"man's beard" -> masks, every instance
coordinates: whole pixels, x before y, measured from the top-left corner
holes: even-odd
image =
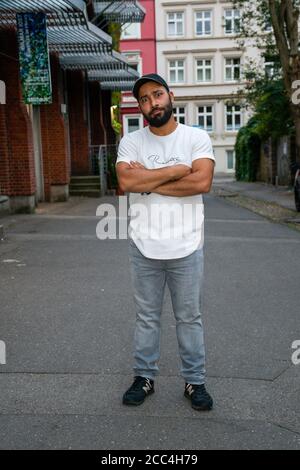
[[[159,128],[160,127],[166,124],[169,120],[173,112],[173,108],[171,100],[170,100],[168,105],[158,114],[154,116],[152,114],[148,115],[144,115],[145,119],[149,122],[150,126]]]

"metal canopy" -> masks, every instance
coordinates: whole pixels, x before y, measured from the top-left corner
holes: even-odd
[[[126,68],[116,68],[116,66],[112,64],[103,65],[101,69],[93,70],[89,70],[87,74],[90,81],[100,81],[101,89],[106,90],[131,91],[137,78],[140,76],[137,71],[127,66]]]
[[[119,74],[123,76],[131,76],[134,80],[139,77],[139,73],[130,67],[126,58],[116,51],[103,49],[105,50],[93,51],[89,50],[84,53],[79,52],[76,54],[72,53],[73,52],[60,54],[60,62],[63,69],[74,70],[78,70],[78,69],[90,71],[109,71],[111,75]],[[90,75],[95,77],[96,73]]]
[[[113,68],[109,65],[105,65],[102,69],[88,71],[88,79],[92,81],[109,81],[113,80],[114,81],[118,81],[122,80],[123,81],[128,80],[133,82],[138,78],[133,73],[134,69],[129,68],[127,69]]]
[[[65,42],[63,43],[54,43],[50,44],[51,51],[59,52],[61,57],[66,57],[71,56],[75,57],[82,56],[101,55],[104,54],[111,55],[112,51],[112,46],[105,43],[69,43]]]
[[[145,17],[146,12],[142,5],[136,0],[112,1],[94,0],[94,8],[96,15],[96,21],[101,17],[107,21],[111,21],[119,23],[126,23],[143,22]]]
[[[59,47],[64,44],[99,43],[99,42],[103,43],[112,44],[112,37],[88,21],[84,11],[75,11],[70,9],[70,11],[56,10],[58,11],[49,11],[46,13],[47,21],[47,29],[50,49],[59,51]],[[2,4],[0,0],[0,24],[7,26],[16,25],[16,14],[2,9]],[[28,1],[28,6],[26,11],[34,11],[29,9],[33,3],[37,3],[36,0],[34,2]]]
[[[84,11],[86,6],[84,0],[23,0],[1,0],[0,5],[0,12],[8,13],[12,13],[12,14],[31,11],[34,12],[55,12],[59,10],[66,11]]]
[[[47,22],[47,26],[75,27],[80,26],[86,26],[87,22],[87,19],[83,11],[68,11],[56,10],[58,11],[49,12],[41,11],[46,13]],[[1,10],[1,2],[0,5],[0,25],[9,26],[16,26],[16,13],[22,13],[20,11],[14,12],[9,12]],[[30,12],[39,13],[35,10],[31,10],[27,9],[23,13]]]
[[[63,49],[65,44],[73,44],[74,49],[75,48],[85,44],[91,44],[95,45],[101,43],[112,44],[112,38],[106,33],[89,22],[86,22],[86,24],[81,24],[66,26],[51,26],[51,21],[50,24],[47,20],[47,27],[49,42],[50,49],[54,50],[59,51]]]
[[[60,55],[60,62],[63,69],[74,70],[93,70],[100,69],[106,64],[112,64],[121,65],[112,55],[106,54],[99,54],[95,55],[86,55],[82,56],[78,55]]]
[[[83,54],[79,53],[76,54],[72,53],[68,53],[60,54],[60,62],[63,69],[69,69],[74,70],[78,69],[87,70],[92,70],[101,69],[105,64],[109,64],[114,65],[118,68],[127,65],[124,61],[122,63],[116,55],[115,51],[111,51],[107,53],[104,51],[95,52],[89,51]]]
[[[121,81],[116,80],[112,81],[113,80],[109,81],[101,81],[100,84],[102,90],[121,91],[132,91],[132,89],[134,85],[134,80],[132,81],[127,81],[119,80]]]

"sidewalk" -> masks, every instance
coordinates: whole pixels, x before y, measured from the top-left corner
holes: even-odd
[[[214,176],[213,185],[213,191],[221,196],[224,191],[228,192],[228,196],[239,195],[245,196],[252,199],[276,204],[281,207],[286,209],[293,210],[297,214],[295,206],[293,189],[286,186],[274,186],[266,183],[258,182],[244,182],[236,181],[234,175],[222,174],[218,174]]]
[[[94,198],[71,198],[68,202],[57,204],[40,204],[36,214],[14,214],[1,219],[7,236],[0,243],[0,280],[1,302],[0,340],[6,345],[6,362],[0,365],[0,449],[106,449],[119,450],[154,449],[194,450],[207,449],[300,449],[300,366],[292,362],[292,343],[300,338],[299,321],[299,264],[295,253],[300,244],[300,234],[286,226],[272,223],[256,214],[230,203],[233,197],[225,198],[207,194],[205,198],[205,272],[203,304],[207,359],[207,387],[214,399],[214,409],[209,413],[198,413],[183,396],[183,380],[179,374],[180,363],[176,335],[176,323],[168,290],[164,298],[162,322],[160,373],[156,381],[156,391],[142,406],[132,409],[122,404],[122,395],[132,382],[132,352],[135,316],[135,309],[129,270],[128,239],[96,239],[96,227],[100,217],[95,215],[98,205],[105,202],[117,205],[117,197]]]

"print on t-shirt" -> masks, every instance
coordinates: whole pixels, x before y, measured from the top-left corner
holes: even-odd
[[[159,155],[157,155],[153,154],[155,155],[146,156],[145,158],[150,161],[150,162],[159,164],[163,164],[167,165],[171,163],[173,164],[177,164],[183,161],[184,157],[175,157],[177,156],[171,157],[166,161]]]

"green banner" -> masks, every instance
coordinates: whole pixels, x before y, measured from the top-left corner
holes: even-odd
[[[51,75],[49,61],[49,56],[47,36],[46,15],[43,13],[22,13],[17,15],[17,23],[19,50],[20,70],[23,98],[25,103],[37,105],[44,104],[50,104],[52,101]]]

